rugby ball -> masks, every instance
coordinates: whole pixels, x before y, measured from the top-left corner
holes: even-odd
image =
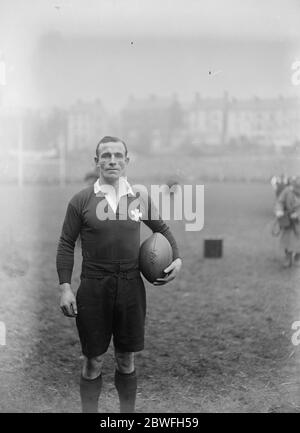
[[[173,259],[173,254],[171,246],[168,240],[160,233],[154,233],[143,242],[140,248],[139,259],[139,267],[141,272],[146,279],[152,284],[157,278],[162,278],[166,276],[163,270],[172,263]]]

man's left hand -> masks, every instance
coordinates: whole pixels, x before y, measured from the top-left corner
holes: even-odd
[[[163,278],[159,278],[152,284],[157,285],[163,285],[167,283],[176,278],[181,268],[182,264],[182,260],[179,258],[175,259],[164,271],[167,275]]]

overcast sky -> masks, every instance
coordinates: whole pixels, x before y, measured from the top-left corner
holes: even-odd
[[[288,95],[296,94],[296,88],[291,85],[291,63],[300,57],[300,1],[294,0],[118,0],[0,0],[0,45],[7,67],[6,103],[29,106],[47,106],[52,105],[67,106],[79,98],[89,100],[99,97],[110,110],[117,110],[125,104],[130,93],[142,98],[152,93],[166,96],[176,93],[184,100],[190,100],[196,91],[205,96],[221,96],[225,90],[236,97]]]

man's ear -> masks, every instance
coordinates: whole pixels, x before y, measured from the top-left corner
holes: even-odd
[[[99,161],[99,159],[96,155],[96,157],[94,157],[95,164],[98,165]]]
[[[127,156],[125,159],[126,164],[128,164],[130,160],[131,159]]]

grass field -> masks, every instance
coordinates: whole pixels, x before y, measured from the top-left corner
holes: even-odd
[[[299,269],[282,270],[275,238],[270,233],[273,198],[271,186],[262,184],[241,184],[228,182],[205,184],[205,228],[200,232],[185,232],[183,222],[169,222],[178,242],[185,263],[178,280],[160,288],[146,284],[148,305],[145,350],[135,356],[139,379],[137,405],[137,412],[300,412],[300,347],[291,344],[291,324],[300,318]],[[64,188],[28,186],[21,191],[14,187],[0,187],[0,197],[2,205],[1,220],[0,321],[5,322],[7,330],[6,346],[0,346],[0,412],[78,412],[80,408],[78,386],[81,362],[81,355],[74,320],[66,318],[60,313],[55,257],[58,238],[68,199],[78,190],[78,184]],[[114,366],[111,347],[104,365],[104,388],[99,407],[101,412],[114,412],[118,410],[117,395],[113,385]],[[220,259],[203,259],[203,239],[207,236],[222,236],[224,243],[224,257]],[[79,286],[80,252],[76,250],[76,264],[73,281],[74,290]],[[143,238],[150,232],[143,230]]]

